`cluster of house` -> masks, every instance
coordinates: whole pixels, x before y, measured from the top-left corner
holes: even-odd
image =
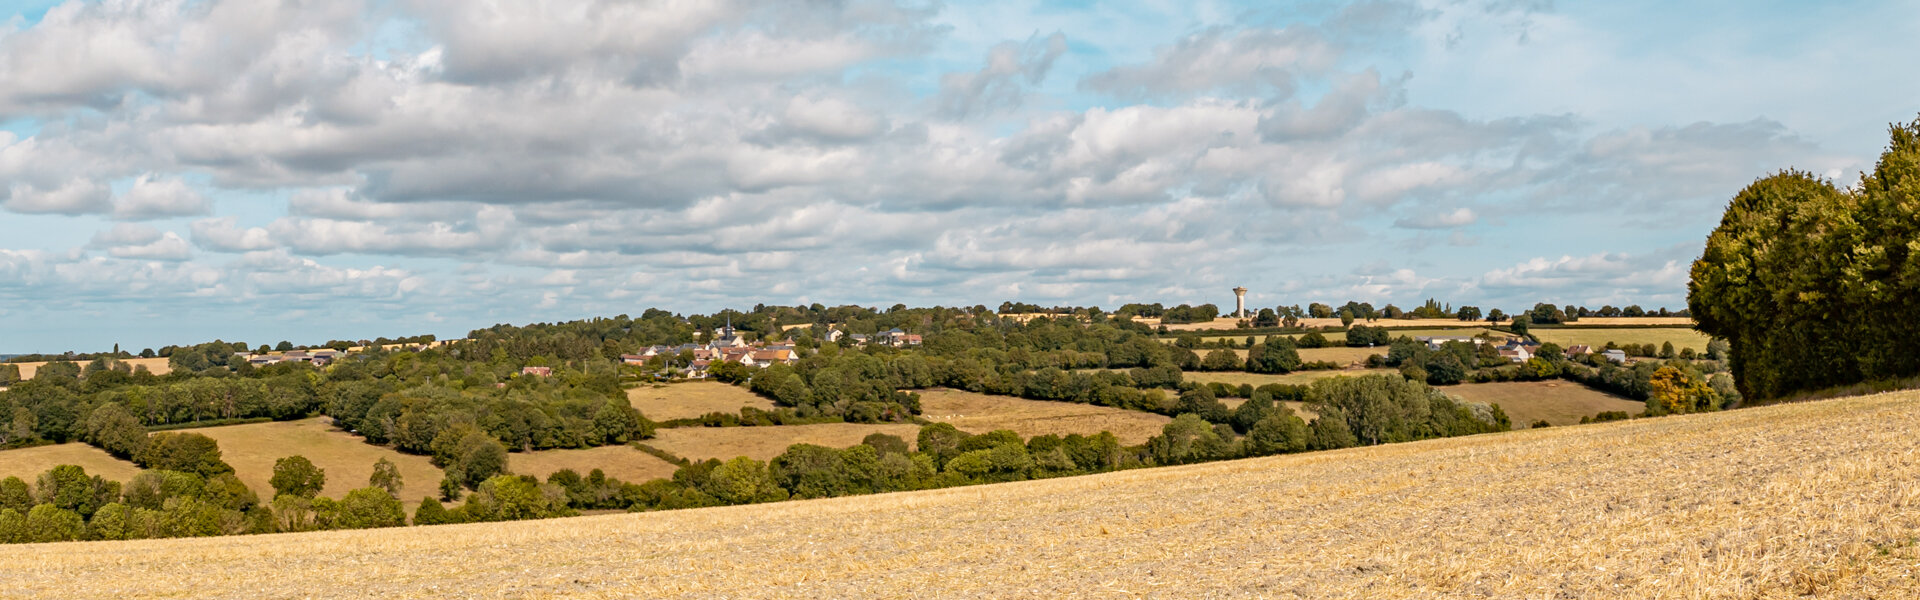
[[[923,337],[918,334],[910,334],[898,328],[893,328],[888,331],[873,335],[861,334],[848,334],[838,329],[830,329],[826,335],[828,343],[837,343],[844,338],[851,339],[853,344],[857,346],[864,346],[870,343],[878,343],[897,348],[922,345]]]
[[[713,365],[727,362],[738,363],[751,368],[776,364],[792,364],[798,361],[798,355],[792,343],[747,342],[731,325],[716,330],[715,334],[707,344],[684,344],[677,346],[658,345],[649,347],[637,354],[625,354],[621,356],[623,363],[630,365],[640,365],[657,356],[676,357],[683,353],[690,353],[693,358],[684,375],[689,378],[705,378]]]
[[[1470,337],[1422,336],[1414,338],[1418,342],[1424,343],[1432,350],[1439,350],[1446,342],[1464,342],[1478,345],[1493,343],[1501,356],[1515,363],[1523,363],[1531,359],[1539,352],[1539,343],[1528,339],[1513,337],[1498,341]],[[1619,349],[1601,351],[1601,356],[1615,363],[1624,364],[1629,360],[1626,354]],[[1593,353],[1593,348],[1587,345],[1572,345],[1563,350],[1564,355],[1569,357],[1589,354]]]
[[[308,351],[298,350],[270,353],[250,353],[246,352],[236,353],[234,357],[245,360],[250,366],[258,367],[287,362],[306,362],[318,366],[325,366],[337,360],[347,353],[338,350],[330,349],[319,349]]]

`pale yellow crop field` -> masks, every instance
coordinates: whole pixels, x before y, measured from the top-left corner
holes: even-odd
[[[1512,382],[1465,384],[1437,388],[1443,392],[1471,402],[1500,405],[1516,428],[1526,428],[1541,419],[1555,426],[1577,424],[1581,418],[1595,415],[1602,412],[1618,411],[1637,416],[1645,410],[1644,403],[1606,393],[1564,379],[1533,382]]]
[[[509,472],[522,475],[532,475],[544,481],[549,475],[563,469],[571,469],[584,477],[595,469],[601,469],[605,475],[632,483],[642,483],[653,479],[670,478],[678,466],[627,445],[616,445],[582,449],[564,449],[509,453]]]
[[[910,424],[878,424],[827,423],[823,424],[747,427],[682,427],[657,430],[654,438],[643,443],[683,458],[698,460],[714,458],[725,460],[744,455],[759,460],[769,460],[785,452],[790,445],[804,443],[836,448],[843,448],[859,444],[870,433],[884,433],[898,436],[913,446],[921,426]]]
[[[1566,327],[1562,328],[1536,328],[1529,331],[1540,341],[1554,343],[1564,347],[1579,344],[1589,345],[1597,350],[1609,341],[1621,344],[1652,344],[1657,346],[1670,341],[1675,347],[1676,352],[1689,347],[1698,352],[1704,352],[1711,337],[1694,330],[1679,328],[1626,328],[1612,329],[1593,327]]]
[[[67,464],[80,466],[90,475],[98,475],[108,480],[126,482],[139,472],[140,468],[131,462],[117,459],[103,450],[87,444],[73,442],[68,443],[0,451],[0,478],[15,476],[32,485],[39,475],[56,466]]]
[[[1157,414],[1077,403],[1030,400],[1006,396],[996,396],[956,390],[929,390],[921,392],[922,416],[930,421],[950,423],[963,431],[978,434],[1001,429],[1012,430],[1026,438],[1048,434],[1066,435],[1076,433],[1088,435],[1106,431],[1111,432],[1125,445],[1138,444],[1159,433],[1170,418]]]
[[[1184,380],[1203,382],[1217,382],[1233,385],[1249,384],[1256,387],[1269,384],[1307,385],[1316,380],[1334,377],[1348,376],[1352,377],[1382,374],[1399,374],[1396,369],[1376,369],[1324,370],[1301,371],[1285,374],[1260,374],[1235,371],[1215,372],[1188,371],[1183,373]]]
[[[146,367],[148,371],[156,375],[165,375],[171,373],[169,358],[131,358],[129,359],[117,359],[133,367]],[[49,363],[42,362],[7,363],[18,366],[22,380],[31,379],[37,374],[38,369]],[[88,361],[77,361],[76,364],[84,368]]]
[[[630,404],[651,420],[660,421],[683,418],[696,418],[712,412],[739,414],[742,407],[752,407],[763,410],[775,409],[773,402],[738,386],[709,381],[697,381],[660,385],[644,385],[625,390]]]
[[[1920,441],[1911,431],[1920,418],[1920,396],[1910,392],[1707,414],[1527,431],[1009,484],[773,504],[541,521],[236,537],[21,545],[0,554],[0,590],[19,598],[124,597],[258,598],[269,597],[893,598],[1060,597],[1508,598],[1911,598],[1920,557]]]
[[[438,496],[438,486],[445,473],[431,464],[428,457],[401,453],[389,447],[366,444],[362,438],[333,428],[325,416],[300,420],[186,429],[179,431],[206,435],[217,442],[225,462],[234,467],[236,475],[263,500],[270,500],[275,493],[270,484],[274,462],[285,457],[300,454],[325,471],[326,479],[322,495],[341,499],[351,490],[368,486],[374,465],[381,457],[390,460],[397,466],[404,484],[398,497],[409,502],[409,509],[423,497]]]

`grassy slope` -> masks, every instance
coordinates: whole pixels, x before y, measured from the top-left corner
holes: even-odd
[[[327,596],[826,597],[1223,597],[1774,598],[1817,592],[1832,597],[1902,597],[1912,589],[1920,521],[1920,441],[1910,431],[1920,415],[1920,393],[1901,393],[1712,414],[1549,429],[1033,482],[839,499],[552,521],[224,538],[19,546],[0,554],[0,590],[23,596],[191,595],[200,597]]]
[[[1437,388],[1443,392],[1472,402],[1498,404],[1509,417],[1515,428],[1526,428],[1541,419],[1556,426],[1577,424],[1581,418],[1609,411],[1621,411],[1637,416],[1646,409],[1644,403],[1613,395],[1564,380],[1550,380],[1533,382],[1507,382],[1457,385]]]
[[[934,422],[947,422],[964,431],[978,434],[1000,429],[1010,429],[1025,437],[1049,434],[1065,435],[1075,433],[1090,435],[1105,431],[1113,432],[1122,444],[1141,444],[1154,435],[1158,435],[1171,419],[1157,414],[1076,403],[1040,401],[943,389],[921,391],[923,417]]]
[[[216,440],[222,452],[223,460],[234,467],[237,476],[263,500],[270,500],[274,491],[269,483],[274,463],[282,457],[302,455],[326,472],[326,480],[322,495],[342,499],[350,490],[367,486],[375,464],[382,457],[395,463],[402,475],[403,487],[399,497],[409,502],[409,509],[424,496],[438,496],[438,485],[445,473],[431,465],[427,457],[400,453],[392,448],[368,444],[361,438],[334,428],[324,418],[317,417],[302,420],[212,427],[181,430],[206,435]]]
[[[774,410],[774,403],[741,387],[716,382],[700,381],[661,385],[644,385],[626,390],[630,404],[650,419],[661,421],[683,418],[696,418],[712,412],[738,414],[742,408],[749,406],[763,410]]]
[[[139,467],[131,462],[118,459],[93,446],[77,442],[0,451],[0,479],[10,476],[17,477],[31,485],[35,483],[39,475],[58,465],[69,464],[81,466],[90,475],[98,475],[109,480],[126,482],[139,472]]]

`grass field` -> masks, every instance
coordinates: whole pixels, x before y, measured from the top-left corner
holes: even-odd
[[[1686,348],[1692,348],[1697,352],[1705,352],[1710,337],[1691,329],[1673,328],[1629,328],[1613,329],[1593,327],[1569,327],[1565,328],[1537,328],[1530,331],[1539,341],[1556,343],[1564,347],[1579,344],[1589,345],[1597,349],[1610,341],[1622,344],[1651,344],[1658,346],[1666,342],[1673,343],[1676,351]]]
[[[1296,385],[1304,385],[1320,379],[1339,376],[1359,376],[1377,374],[1398,373],[1392,369],[1358,369],[1354,370],[1325,370],[1301,371],[1282,375],[1260,374],[1234,371],[1224,372],[1210,372],[1188,371],[1183,373],[1184,380],[1206,382],[1218,382],[1234,385],[1249,384],[1256,387],[1272,383]]]
[[[715,382],[702,381],[652,386],[643,386],[627,389],[629,403],[650,419],[660,421],[682,418],[695,418],[713,412],[738,414],[741,408],[749,406],[770,411],[775,405],[769,400],[736,386]]]
[[[144,366],[152,373],[156,375],[165,375],[171,372],[169,358],[133,358],[120,360],[133,367]],[[48,363],[44,362],[27,362],[25,363],[8,363],[18,366],[22,379],[31,379],[36,375],[39,368]],[[84,368],[87,361],[78,361],[77,364]]]
[[[1920,444],[1910,425],[1920,419],[1920,394],[1901,393],[1697,415],[1519,432],[1029,482],[871,496],[562,520],[258,536],[10,546],[0,557],[0,589],[15,597],[480,597],[820,598],[871,597],[1691,598],[1911,598],[1920,559]]]
[[[964,431],[977,434],[1000,429],[1012,430],[1025,437],[1048,434],[1092,434],[1110,430],[1124,445],[1138,444],[1159,433],[1170,418],[1150,413],[1076,403],[1041,401],[950,390],[921,391],[923,416],[932,421],[949,423]]]
[[[869,434],[877,432],[899,436],[911,446],[917,439],[920,426],[911,424],[872,424],[829,423],[820,424],[756,427],[683,427],[657,430],[655,439],[645,440],[646,444],[687,459],[700,460],[715,458],[725,460],[744,455],[759,460],[768,460],[783,453],[793,444],[806,443],[835,448],[843,448],[858,444]]]
[[[633,484],[659,478],[670,478],[678,466],[629,446],[620,445],[581,449],[547,450],[528,453],[510,453],[509,458],[509,470],[516,474],[537,476],[543,480],[552,473],[564,469],[571,469],[584,476],[597,467],[605,474]]]
[[[1642,326],[1651,325],[1678,325],[1693,326],[1693,320],[1689,317],[1585,317],[1569,323],[1564,324],[1568,326],[1623,326],[1638,325]]]
[[[58,465],[69,464],[81,466],[90,475],[98,475],[109,480],[126,482],[141,470],[131,462],[120,460],[93,446],[80,443],[61,444],[0,451],[0,479],[10,476],[18,477],[32,486],[39,475]]]
[[[180,431],[204,434],[217,440],[224,461],[233,466],[238,477],[265,501],[273,497],[273,489],[269,483],[274,463],[281,458],[294,455],[304,456],[326,472],[326,480],[322,495],[340,498],[353,489],[366,487],[375,464],[382,456],[394,462],[399,469],[404,485],[398,497],[408,502],[409,510],[424,496],[438,496],[438,485],[445,473],[431,465],[427,457],[404,454],[389,448],[367,444],[360,438],[333,428],[323,416],[301,420],[187,429]]]
[[[1556,426],[1577,424],[1581,418],[1608,411],[1622,411],[1637,416],[1646,408],[1643,403],[1599,391],[1569,381],[1552,381],[1467,384],[1437,388],[1444,392],[1472,402],[1498,404],[1509,417],[1515,428],[1526,428],[1539,419]]]
[[[1332,348],[1305,348],[1297,350],[1300,359],[1307,362],[1324,361],[1334,362],[1345,365],[1357,362],[1364,363],[1368,357],[1375,355],[1383,355],[1387,352],[1385,348],[1357,348],[1336,347]]]

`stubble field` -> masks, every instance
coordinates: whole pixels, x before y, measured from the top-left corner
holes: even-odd
[[[88,444],[72,442],[62,444],[23,448],[0,451],[0,479],[10,476],[17,477],[32,485],[39,475],[58,465],[69,464],[80,466],[90,475],[98,475],[109,480],[124,482],[129,480],[141,470],[132,462],[117,459],[106,452]]]
[[[1622,411],[1637,416],[1646,409],[1644,403],[1606,393],[1572,382],[1561,380],[1532,382],[1509,382],[1455,385],[1437,388],[1443,392],[1473,402],[1499,405],[1509,417],[1515,428],[1526,428],[1541,419],[1555,426],[1577,424],[1581,418],[1609,411]]]
[[[1589,345],[1597,349],[1610,341],[1620,344],[1652,344],[1656,346],[1670,342],[1675,346],[1676,352],[1689,347],[1698,352],[1705,352],[1710,338],[1706,335],[1691,329],[1675,328],[1618,328],[1584,327],[1562,327],[1558,328],[1536,328],[1529,331],[1542,342],[1551,342],[1564,347],[1579,344]]]
[[[1012,430],[1024,437],[1049,434],[1065,435],[1075,433],[1086,435],[1107,431],[1114,433],[1123,445],[1138,444],[1159,433],[1170,418],[1151,413],[1067,402],[1041,401],[952,390],[930,390],[921,392],[923,417],[931,421],[949,423],[966,432],[978,434],[1001,429]]]
[[[833,598],[864,597],[1687,598],[1910,598],[1920,566],[1920,442],[1911,431],[1920,418],[1920,395],[1912,392],[1716,413],[1529,431],[1039,481],[872,496],[563,520],[217,538],[14,546],[0,556],[0,588],[15,597],[331,597]]]
[[[657,457],[626,445],[615,445],[583,449],[546,450],[527,453],[519,452],[509,454],[509,470],[515,474],[536,476],[544,481],[550,474],[563,469],[571,469],[584,476],[594,469],[601,469],[604,474],[631,483],[643,483],[652,479],[671,478],[677,466]]]
[[[898,436],[913,446],[921,426],[910,424],[878,424],[826,423],[822,424],[748,427],[682,427],[656,430],[655,438],[643,441],[648,445],[690,460],[720,459],[725,460],[744,455],[759,460],[769,460],[785,452],[790,445],[804,443],[836,448],[843,448],[859,444],[867,435],[878,432]]]
[[[120,360],[132,367],[145,367],[152,373],[156,375],[165,375],[171,373],[169,358],[133,358]],[[25,362],[23,363],[8,363],[18,366],[22,380],[31,379],[36,375],[39,368],[47,364],[46,362]],[[75,362],[84,368],[87,361]]]
[[[685,418],[696,418],[712,412],[738,414],[741,408],[749,406],[764,410],[772,410],[775,406],[771,401],[740,387],[712,381],[697,381],[656,386],[646,385],[625,390],[630,404],[648,418],[657,421]]]
[[[324,416],[300,420],[186,429],[179,431],[203,434],[217,441],[223,460],[235,468],[235,474],[263,500],[270,500],[275,492],[270,484],[273,465],[278,459],[294,455],[303,456],[325,471],[326,479],[322,495],[340,499],[353,489],[367,487],[375,462],[384,457],[397,466],[404,484],[398,498],[414,502],[425,496],[438,496],[438,485],[445,472],[431,464],[428,457],[401,453],[391,448],[367,444],[362,438],[334,429]]]

